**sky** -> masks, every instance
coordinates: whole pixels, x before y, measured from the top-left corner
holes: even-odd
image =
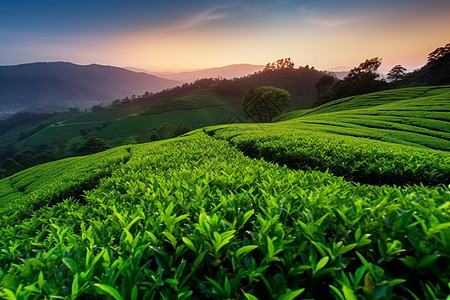
[[[289,56],[297,66],[309,65],[321,70],[339,67],[350,68],[369,58],[381,57],[383,61],[382,69],[387,70],[398,63],[411,70],[421,67],[426,63],[427,55],[435,49],[450,42],[450,0],[333,0],[317,1],[295,0],[166,0],[162,1],[144,0],[28,0],[0,0],[0,65],[10,65],[40,61],[68,61],[79,64],[100,64],[141,68],[152,71],[177,71],[207,68],[239,63],[264,64]]]

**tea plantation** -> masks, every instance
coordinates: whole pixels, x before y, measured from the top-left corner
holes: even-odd
[[[123,146],[90,156],[71,158],[30,168],[0,181],[0,298],[12,299],[325,299],[447,299],[450,292],[450,156],[448,152],[450,96],[448,87],[432,88],[427,87],[392,91],[400,99],[381,101],[387,92],[382,92],[376,104],[359,107],[350,99],[322,112],[302,111],[303,116],[272,124],[240,124],[216,126],[197,130],[175,139],[136,145]]]

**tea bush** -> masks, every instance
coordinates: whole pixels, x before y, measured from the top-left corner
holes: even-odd
[[[363,96],[375,102],[360,108],[362,96],[334,101],[290,121],[268,124],[239,124],[204,128],[175,139],[116,148],[92,155],[67,159],[30,168],[0,181],[0,298],[7,299],[292,299],[445,299],[450,292],[450,189],[448,185],[450,158],[448,152],[433,149],[446,149],[449,130],[448,98],[443,94],[449,87],[433,88],[426,87],[384,92]],[[418,101],[420,96],[427,97],[427,102]]]
[[[83,199],[69,198],[52,206],[43,207],[27,218],[3,221],[0,231],[0,277],[2,298],[36,299],[46,297],[136,299],[158,298],[173,299],[223,298],[260,299],[326,298],[349,299],[364,297],[371,299],[429,299],[444,297],[448,292],[450,240],[449,190],[443,186],[428,188],[422,186],[398,187],[359,185],[323,172],[293,170],[259,160],[251,159],[223,142],[198,131],[178,139],[133,146],[130,150],[130,159],[101,180],[98,187],[86,192]]]

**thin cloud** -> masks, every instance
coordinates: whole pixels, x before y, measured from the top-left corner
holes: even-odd
[[[201,12],[200,12],[191,16],[178,25],[174,26],[174,29],[189,29],[198,27],[206,24],[210,22],[211,21],[228,18],[229,16],[226,14],[219,12],[218,13],[219,8],[212,8],[205,11]]]
[[[299,11],[302,16],[303,21],[321,26],[326,27],[334,28],[356,23],[365,20],[369,17],[367,14],[363,14],[359,13],[358,15],[353,14],[349,15],[341,15],[339,16],[335,15],[331,15],[323,12],[319,13],[315,10],[310,9],[305,6],[300,6]]]

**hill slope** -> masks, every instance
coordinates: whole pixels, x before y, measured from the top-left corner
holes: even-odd
[[[444,298],[449,294],[450,226],[448,183],[450,154],[418,145],[408,145],[328,132],[325,126],[314,130],[299,118],[271,124],[241,124],[216,126],[197,130],[175,139],[144,144],[119,147],[93,155],[68,159],[37,166],[0,180],[0,296],[18,297],[55,295],[74,298],[111,296],[119,300],[158,297],[186,299],[190,298],[285,299],[297,296],[310,299],[350,299],[366,297],[389,299],[419,299]],[[387,111],[391,105],[412,99],[380,105],[378,112]],[[337,109],[349,118],[358,111]],[[389,183],[393,186],[358,183]],[[343,172],[347,179],[333,175]],[[259,156],[278,163],[267,162]]]

